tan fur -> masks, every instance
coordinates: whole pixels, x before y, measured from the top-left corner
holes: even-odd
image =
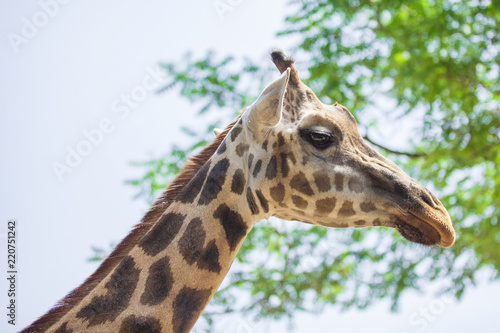
[[[30,325],[21,332],[25,333],[30,332],[43,332],[49,328],[91,292],[120,262],[149,230],[152,226],[185,186],[215,152],[230,130],[238,120],[239,118],[230,124],[207,146],[203,150],[188,161],[179,174],[171,183],[161,196],[159,197],[142,219],[140,223],[136,224],[130,233],[120,242],[109,256],[104,260],[96,271],[81,285],[72,291],[57,303],[55,307],[50,310],[44,315]]]

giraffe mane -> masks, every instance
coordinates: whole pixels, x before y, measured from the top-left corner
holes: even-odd
[[[78,287],[73,290],[63,298],[50,310],[21,332],[37,332],[44,331],[51,327],[58,319],[65,315],[68,311],[74,307],[84,298],[111,272],[150,229],[162,214],[169,206],[194,176],[212,156],[240,117],[238,117],[235,121],[231,123],[208,145],[197,154],[189,159],[180,172],[163,193],[155,202],[139,223],[135,225],[128,235],[118,244],[112,252],[100,265],[95,272],[91,275]]]

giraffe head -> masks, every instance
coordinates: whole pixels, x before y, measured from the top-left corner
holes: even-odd
[[[396,228],[407,240],[426,245],[452,246],[456,237],[449,214],[440,201],[425,188],[412,179],[396,165],[366,144],[357,129],[356,121],[348,109],[339,104],[325,105],[316,96],[311,89],[301,82],[292,60],[279,51],[274,51],[271,56],[282,75],[263,90],[257,101],[245,110],[240,121],[242,135],[248,144],[245,150],[248,161],[248,184],[255,192],[266,213],[287,220],[295,220],[330,227],[353,227],[386,226]]]

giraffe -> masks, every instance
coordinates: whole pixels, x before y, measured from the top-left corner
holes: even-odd
[[[221,283],[247,234],[256,223],[271,216],[334,228],[382,226],[394,227],[408,241],[430,246],[450,247],[455,242],[455,232],[448,212],[436,197],[403,172],[400,168],[366,144],[358,132],[356,121],[347,108],[339,104],[324,105],[300,79],[292,59],[275,49],[270,55],[281,75],[265,88],[256,101],[218,135],[215,140],[190,160],[142,220],[88,279],[64,298],[46,314],[21,332],[76,332],[189,332]]]

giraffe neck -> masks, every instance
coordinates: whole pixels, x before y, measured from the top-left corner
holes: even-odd
[[[192,327],[225,277],[244,239],[254,223],[263,218],[252,211],[246,194],[247,174],[244,170],[247,163],[244,158],[238,161],[231,161],[224,155],[227,144],[223,143],[217,152],[196,175],[146,234],[122,260],[120,264],[105,278],[78,304],[61,318],[49,331],[70,332],[70,330],[131,332],[137,329],[149,331],[188,332]]]

